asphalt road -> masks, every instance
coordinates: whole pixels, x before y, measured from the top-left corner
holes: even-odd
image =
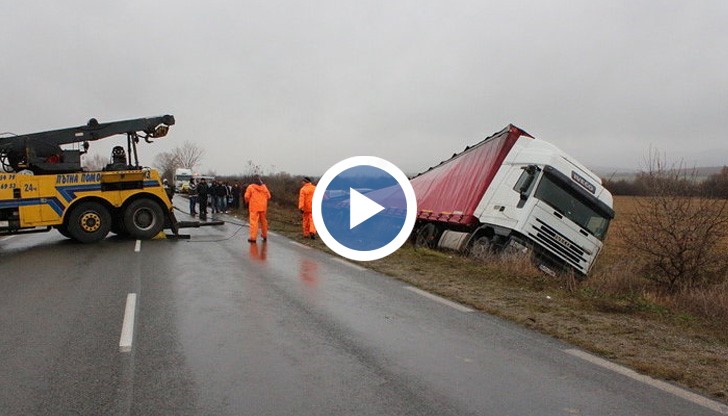
[[[82,245],[67,241],[56,232],[0,238],[0,415],[532,415],[728,415],[727,407],[667,384],[644,378],[549,338],[413,289],[398,281],[273,234],[267,243],[247,244],[247,228],[228,223],[224,226],[185,230],[193,237],[185,241],[158,240],[139,242],[110,237],[98,244]],[[129,293],[135,296],[133,320],[127,310]],[[129,344],[125,348],[121,332],[126,316]]]

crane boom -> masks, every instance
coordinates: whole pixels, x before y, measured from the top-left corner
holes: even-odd
[[[84,149],[88,148],[87,142],[101,139],[120,134],[127,134],[129,150],[133,147],[136,156],[135,146],[141,134],[144,139],[163,137],[167,133],[168,127],[175,124],[175,118],[171,115],[161,116],[100,123],[95,119],[91,119],[87,124],[82,126],[0,138],[0,160],[6,172],[17,172],[27,169],[36,174],[43,173],[76,172],[81,170],[80,161],[81,150],[63,150],[60,146],[65,144],[78,143],[84,142]]]

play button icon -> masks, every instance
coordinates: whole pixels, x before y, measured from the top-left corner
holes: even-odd
[[[341,256],[358,261],[376,260],[386,256],[397,250],[409,237],[416,218],[416,197],[407,177],[394,165],[384,159],[368,156],[351,157],[337,163],[324,174],[317,185],[313,200],[313,213],[314,223],[320,237],[329,248]]]
[[[350,188],[350,229],[352,229],[373,216],[385,209],[384,207],[363,195],[355,189]]]

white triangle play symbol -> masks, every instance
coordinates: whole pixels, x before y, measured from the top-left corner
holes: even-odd
[[[350,229],[352,229],[373,216],[385,209],[384,207],[350,187]]]

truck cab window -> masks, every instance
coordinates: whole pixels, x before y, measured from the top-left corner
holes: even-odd
[[[561,185],[563,182],[557,177],[547,172],[543,177],[535,193],[535,197],[544,202],[563,215],[593,235],[600,240],[604,238],[611,218],[611,216],[607,215],[597,206],[570,187]]]

